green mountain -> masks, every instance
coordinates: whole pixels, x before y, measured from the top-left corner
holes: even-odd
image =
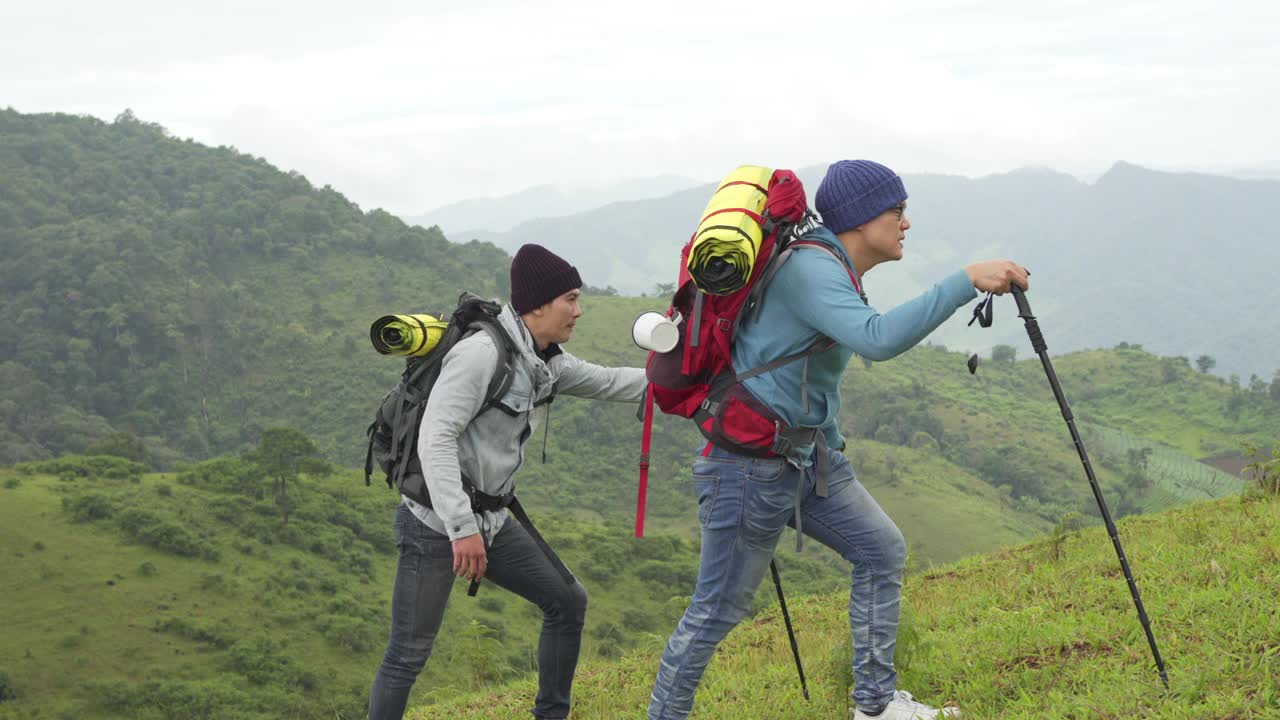
[[[354,433],[376,387],[390,386],[395,374],[388,365],[355,361],[366,351],[369,316],[405,308],[437,310],[450,306],[460,288],[503,294],[510,258],[489,244],[451,244],[437,231],[410,227],[383,211],[364,212],[331,188],[315,188],[304,178],[228,148],[211,148],[176,139],[127,113],[112,123],[63,115],[26,115],[0,110],[0,332],[0,463],[80,451],[113,426],[146,438],[153,454],[166,465],[181,457],[203,458],[252,443],[262,428],[276,423],[308,428],[331,448]]]

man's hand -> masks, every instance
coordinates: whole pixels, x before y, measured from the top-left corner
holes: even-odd
[[[965,271],[976,289],[983,292],[993,292],[999,296],[1010,291],[1012,285],[1016,285],[1024,290],[1029,290],[1028,270],[1009,260],[986,260],[965,266]]]
[[[478,533],[452,541],[454,559],[453,572],[458,576],[474,581],[479,580],[485,573],[487,566],[487,555],[482,535]]]

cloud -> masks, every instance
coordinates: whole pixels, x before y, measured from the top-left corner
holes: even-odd
[[[0,99],[20,110],[78,112],[109,118],[126,108],[179,134],[213,144],[230,144],[339,189],[361,204],[414,213],[461,198],[505,193],[535,184],[585,182],[670,173],[711,179],[740,162],[803,166],[851,156],[876,157],[904,170],[983,174],[1025,165],[1048,165],[1079,174],[1097,173],[1119,158],[1160,167],[1280,167],[1280,152],[1269,125],[1280,109],[1280,51],[1269,36],[1280,15],[1270,3],[1114,2],[1079,0],[1044,5],[1007,1],[921,1],[869,6],[845,2],[648,2],[627,7],[576,0],[549,3],[479,2],[452,7],[392,2],[357,10],[341,3],[236,3],[184,9],[172,3],[47,4],[6,11],[0,21]]]

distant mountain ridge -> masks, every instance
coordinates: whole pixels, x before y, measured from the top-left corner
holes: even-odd
[[[467,237],[478,231],[495,232],[506,231],[532,217],[557,217],[581,212],[625,198],[650,198],[663,196],[695,184],[696,180],[676,175],[661,175],[653,177],[637,178],[599,186],[570,186],[540,185],[502,196],[468,199],[445,205],[420,215],[404,217],[407,223],[424,227],[438,226],[449,235]]]
[[[1269,220],[1270,208],[1280,207],[1280,181],[1238,179],[1204,174],[1160,172],[1121,162],[1090,184],[1051,169],[1030,168],[979,178],[929,174],[905,175],[913,229],[907,233],[905,262],[878,268],[866,281],[873,303],[883,310],[910,298],[968,262],[989,257],[1010,256],[1033,270],[1033,301],[1054,351],[1113,346],[1120,342],[1141,343],[1162,354],[1216,357],[1219,372],[1271,377],[1280,364],[1280,284],[1275,281],[1275,268],[1280,268],[1280,233]],[[686,241],[715,185],[707,184],[656,198],[617,202],[566,217],[530,219],[506,232],[474,232],[463,237],[485,240],[511,252],[526,242],[540,242],[574,260],[588,285],[613,287],[624,293],[644,293],[676,278],[680,246]],[[966,318],[956,318],[933,337],[935,341],[962,348],[985,349],[997,343],[1025,343],[1010,304],[997,328],[982,333],[965,327]],[[816,166],[797,171],[812,197],[826,167]]]

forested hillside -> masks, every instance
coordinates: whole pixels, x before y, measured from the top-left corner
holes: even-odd
[[[244,445],[270,423],[315,427],[346,405],[367,405],[366,389],[390,383],[388,367],[353,362],[367,347],[367,324],[353,321],[379,309],[448,305],[462,288],[502,295],[510,259],[491,245],[452,245],[437,231],[410,227],[383,211],[364,212],[331,188],[314,188],[306,179],[229,148],[212,148],[168,137],[163,129],[125,114],[112,123],[65,115],[25,115],[0,110],[0,387],[0,461],[11,462],[82,450],[112,427],[144,437],[157,459],[201,458]],[[342,432],[319,433],[332,448]],[[362,391],[349,392],[355,379]]]

